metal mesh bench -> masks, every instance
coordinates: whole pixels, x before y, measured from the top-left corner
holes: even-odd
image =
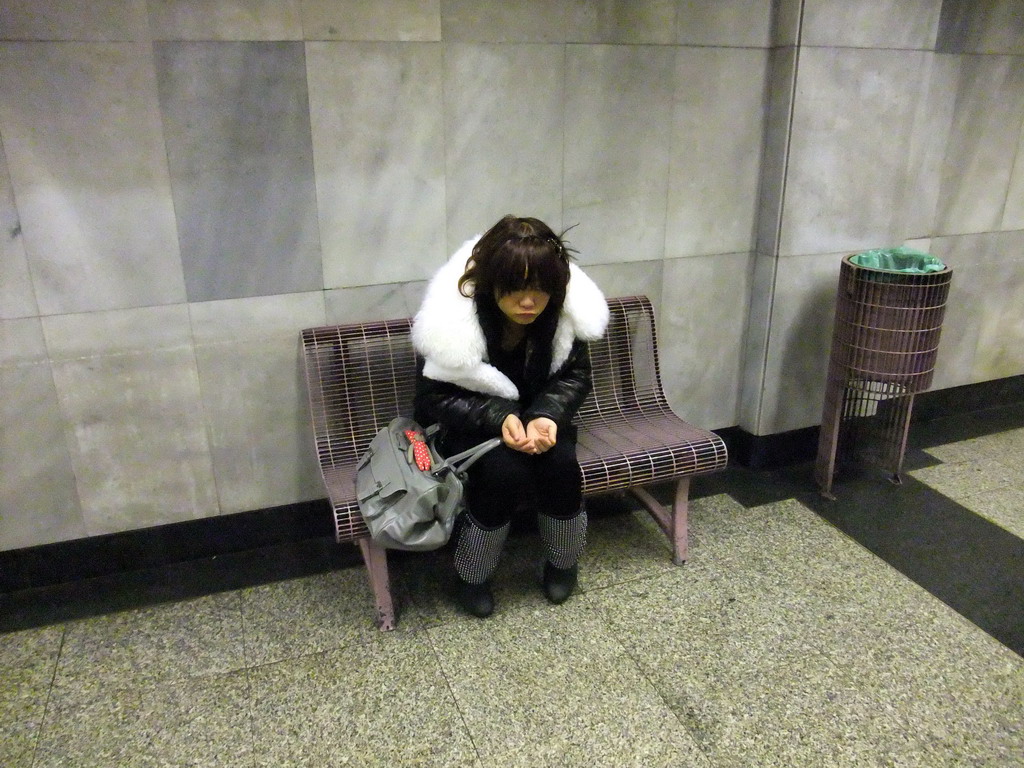
[[[672,544],[675,563],[682,564],[687,557],[687,514],[690,477],[722,470],[728,461],[724,442],[712,432],[688,424],[670,410],[661,385],[653,308],[646,297],[609,298],[611,318],[606,336],[590,345],[594,387],[578,414],[578,458],[582,469],[584,495],[628,490],[648,509]],[[334,516],[337,542],[357,542],[366,565],[376,603],[378,627],[391,630],[395,620],[385,551],[371,542],[354,497],[355,464],[375,434],[397,416],[411,416],[417,363],[410,339],[411,320],[403,319],[306,329],[301,332],[316,450]],[[642,486],[675,480],[675,502],[669,507],[662,505]]]

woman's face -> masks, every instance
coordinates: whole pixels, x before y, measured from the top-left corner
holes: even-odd
[[[533,322],[546,308],[550,299],[550,294],[537,289],[525,289],[501,295],[495,292],[495,299],[503,314],[512,322],[519,325],[527,325]]]

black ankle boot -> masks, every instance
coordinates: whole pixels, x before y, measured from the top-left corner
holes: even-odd
[[[550,602],[557,605],[565,602],[572,593],[577,583],[578,569],[577,564],[565,569],[558,568],[549,561],[544,565],[543,584],[545,595]]]
[[[488,618],[494,611],[494,598],[489,583],[473,584],[457,579],[456,596],[461,607],[468,613],[479,618]]]

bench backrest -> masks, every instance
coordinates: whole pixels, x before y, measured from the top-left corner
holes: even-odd
[[[316,446],[322,467],[354,463],[376,433],[396,416],[411,416],[417,364],[410,337],[411,320],[403,319],[305,329],[302,333],[306,374]],[[577,420],[582,424],[618,421],[643,412],[668,410],[660,380],[653,309],[646,297],[609,298],[611,318],[606,336],[590,345],[593,369],[594,390],[581,408]]]

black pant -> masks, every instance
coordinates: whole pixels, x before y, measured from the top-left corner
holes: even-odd
[[[582,475],[576,456],[576,428],[567,426],[559,429],[556,445],[542,454],[533,455],[514,450],[503,444],[487,453],[470,467],[466,493],[468,509],[477,523],[486,528],[500,527],[523,512],[540,513],[556,518],[567,519],[577,515],[582,503]],[[450,455],[472,447],[482,441],[479,437],[447,433],[443,443],[445,454]]]

